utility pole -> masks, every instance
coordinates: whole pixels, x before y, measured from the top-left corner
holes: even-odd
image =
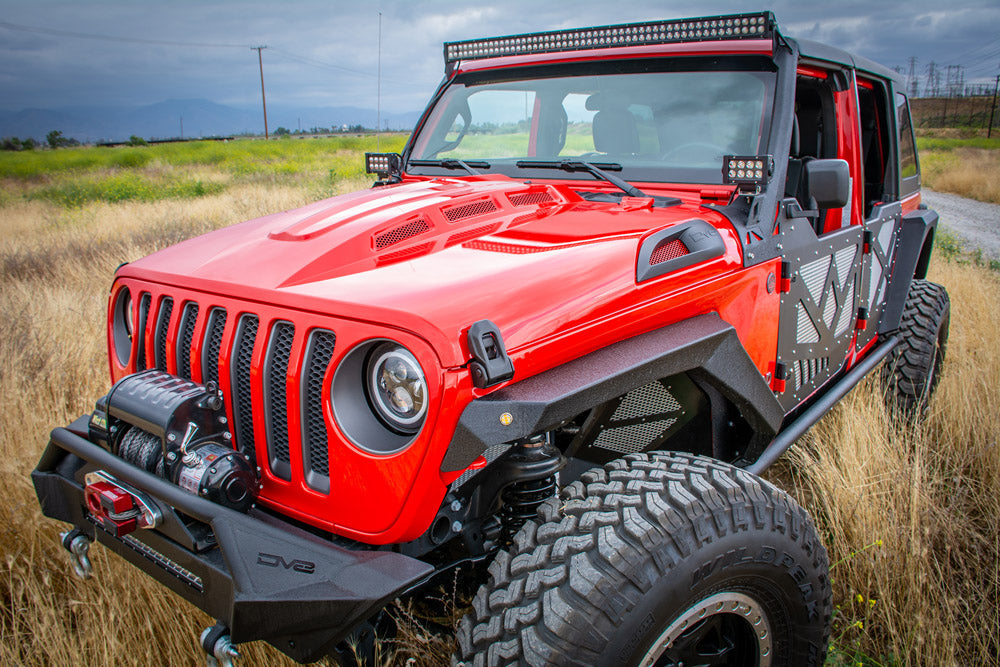
[[[265,140],[269,139],[266,109],[266,98],[265,94],[261,51],[268,47],[264,46],[258,46],[256,47],[249,47],[253,50],[257,50],[259,63],[261,86],[264,123],[265,135]]]
[[[381,33],[382,13],[378,12],[378,42],[377,75],[377,112],[376,135],[377,146],[375,151],[380,152],[381,111],[380,93],[381,87]]]
[[[180,138],[182,141],[184,137],[183,124],[183,117],[181,114],[180,119]]]
[[[987,138],[991,138],[991,134],[994,118],[994,114],[996,105],[998,90],[1000,87],[1000,73],[996,77],[994,90],[991,104]]]

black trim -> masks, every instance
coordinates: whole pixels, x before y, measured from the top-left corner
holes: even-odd
[[[106,546],[168,588],[229,627],[234,644],[263,639],[299,662],[312,662],[324,656],[357,625],[434,570],[429,564],[394,552],[347,549],[261,512],[243,514],[205,500],[122,460],[66,428],[53,429],[51,439],[32,477],[44,515],[69,523]],[[139,530],[120,540],[93,525],[84,514],[83,474],[99,468],[151,496],[169,517],[180,512],[210,526],[218,546],[197,554],[154,530]],[[79,431],[80,420],[70,428]]]
[[[769,439],[779,428],[784,412],[742,345],[733,327],[714,314],[705,314],[608,346],[560,366],[500,389],[466,405],[441,465],[443,471],[463,470],[490,446],[512,441],[551,429],[563,421],[652,381],[685,372],[696,381],[701,379],[714,386],[740,410],[754,431]]]
[[[717,229],[702,219],[693,219],[659,231],[647,237],[639,247],[636,265],[636,282],[640,283],[647,280],[705,261],[721,256],[725,253],[725,244]],[[679,239],[689,251],[685,255],[654,264],[650,263],[654,252],[661,244]]]
[[[878,329],[880,334],[891,332],[899,329],[903,308],[913,277],[923,278],[926,274],[935,232],[939,217],[934,210],[916,210],[902,216],[892,272],[886,292],[884,309]]]

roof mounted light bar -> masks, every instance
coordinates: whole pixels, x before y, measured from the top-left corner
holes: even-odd
[[[444,53],[446,63],[459,61],[515,55],[595,49],[626,46],[639,46],[670,43],[746,39],[771,39],[775,29],[775,21],[772,12],[755,13],[614,25],[608,26],[507,36],[458,42],[445,42]]]

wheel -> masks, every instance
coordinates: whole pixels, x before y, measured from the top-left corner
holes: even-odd
[[[474,667],[512,664],[543,665],[822,665],[830,631],[831,597],[827,554],[806,512],[782,491],[751,474],[712,459],[679,453],[634,454],[589,471],[540,507],[538,521],[529,521],[516,536],[509,552],[501,550],[457,630],[459,649],[452,663]]]
[[[940,378],[940,371],[945,355],[948,336],[950,315],[950,302],[946,289],[942,286],[925,280],[915,279],[911,284],[904,306],[899,332],[901,341],[891,354],[885,368],[890,397],[895,408],[905,416],[924,413]]]

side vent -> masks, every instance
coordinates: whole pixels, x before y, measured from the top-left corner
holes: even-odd
[[[205,336],[202,347],[202,376],[203,382],[219,382],[219,363],[222,339],[228,314],[224,308],[217,307],[210,310],[204,336]]]
[[[169,297],[164,297],[161,302],[159,311],[156,322],[156,335],[154,343],[154,348],[156,368],[163,371],[167,372],[167,361],[166,346],[173,305],[173,299]]]
[[[329,493],[330,489],[329,468],[328,436],[323,399],[324,379],[331,360],[335,344],[335,334],[327,330],[317,329],[311,332],[306,350],[303,376],[301,404],[302,409],[303,453],[306,483],[312,488],[323,493]]]
[[[137,347],[136,370],[141,371],[146,370],[147,366],[146,359],[146,347],[147,321],[151,303],[151,296],[148,292],[144,292],[141,297],[139,303],[138,320],[135,331],[135,335],[139,338]]]
[[[184,379],[191,379],[192,375],[191,356],[191,351],[195,325],[198,317],[199,307],[196,302],[185,302],[182,312],[179,328],[180,339],[176,349],[176,360],[177,374]]]
[[[238,448],[255,459],[255,441],[251,392],[251,363],[259,323],[258,316],[251,314],[245,314],[240,317],[234,338],[231,370],[232,396],[235,435]]]
[[[416,218],[401,225],[381,233],[374,236],[374,246],[376,250],[381,250],[430,230],[428,223],[423,218]]]
[[[531,192],[517,193],[509,195],[508,199],[513,206],[517,206],[538,205],[554,201],[552,195],[545,191],[538,191],[536,192]]]
[[[295,332],[294,325],[289,322],[276,322],[272,328],[264,364],[264,412],[267,431],[268,455],[271,470],[278,477],[287,481],[291,480],[290,456],[287,403],[287,383],[289,361]]]
[[[445,209],[443,212],[449,222],[456,222],[463,219],[493,212],[497,210],[496,204],[490,199],[486,199]]]
[[[725,244],[717,229],[702,219],[692,219],[653,233],[642,240],[639,246],[636,264],[636,281],[640,283],[723,255],[726,249]]]
[[[688,249],[680,239],[671,239],[673,240],[664,241],[657,245],[650,257],[650,265],[654,265],[681,257],[685,256],[689,253]]]

